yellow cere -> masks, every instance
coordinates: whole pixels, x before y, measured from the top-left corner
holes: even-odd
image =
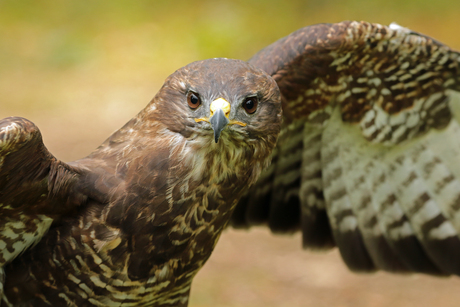
[[[231,107],[229,102],[222,98],[218,98],[211,103],[210,108],[210,115],[212,116],[217,109],[222,109],[222,110],[227,118],[228,118],[230,111]]]
[[[218,98],[211,103],[210,108],[210,117],[212,117],[214,113],[217,109],[222,109],[222,110],[227,118],[229,117],[230,109],[231,111],[231,106],[229,102],[222,98]],[[246,123],[234,120],[229,120],[229,124],[236,124],[242,126],[246,126]],[[199,122],[204,121],[209,122],[209,118],[205,117],[201,117],[203,118],[199,118],[193,119],[197,122]]]

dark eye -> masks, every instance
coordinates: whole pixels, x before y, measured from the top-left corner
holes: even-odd
[[[189,92],[187,96],[187,101],[190,108],[194,109],[198,108],[201,104],[201,100],[198,94],[193,92]]]
[[[256,97],[249,97],[244,100],[242,105],[245,110],[248,114],[252,114],[257,110],[258,102],[258,98]]]

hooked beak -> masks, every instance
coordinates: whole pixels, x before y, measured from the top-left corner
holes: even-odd
[[[229,116],[231,107],[229,102],[222,98],[218,98],[211,103],[210,108],[210,118],[199,118],[195,119],[196,122],[203,121],[209,122],[214,132],[214,137],[215,143],[217,143],[224,128],[229,124],[237,124],[242,126],[246,126],[246,124],[238,121],[233,120],[229,120]]]
[[[217,143],[219,139],[220,135],[222,131],[227,125],[229,121],[228,117],[231,109],[229,102],[222,98],[218,98],[211,103],[210,108],[210,113],[211,115],[209,121],[214,131],[214,135],[215,143]]]
[[[228,118],[225,115],[223,110],[219,108],[218,108],[210,118],[209,122],[210,122],[212,127],[214,131],[214,135],[215,143],[217,143],[219,139],[221,133],[224,128],[226,127],[229,122]]]

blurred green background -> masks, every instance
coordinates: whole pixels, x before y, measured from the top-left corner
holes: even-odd
[[[460,49],[460,1],[452,0],[376,0],[361,0],[277,1],[273,0],[209,1],[120,1],[18,0],[10,1],[0,0],[0,118],[15,115],[29,118],[39,126],[49,149],[59,158],[66,161],[77,159],[87,154],[146,105],[171,72],[193,61],[213,57],[248,59],[260,49],[301,27],[317,23],[347,20],[363,20],[386,24],[393,22],[434,37],[454,48]],[[324,255],[300,251],[300,239],[298,235],[291,238],[274,237],[262,229],[249,232],[226,231],[213,256],[194,284],[191,306],[426,306],[430,305],[458,306],[460,295],[458,279],[438,279],[427,277],[399,277],[381,273],[370,276],[355,275],[348,272],[335,252]]]

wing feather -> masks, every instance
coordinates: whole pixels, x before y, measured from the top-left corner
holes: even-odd
[[[348,178],[343,165],[342,156],[343,145],[334,139],[337,137],[335,129],[327,129],[323,134],[321,152],[323,191],[326,202],[326,206],[335,241],[340,250],[342,257],[350,269],[360,271],[371,271],[376,268],[366,248],[362,232],[358,226],[358,216],[353,207],[351,195],[348,194],[347,185]]]
[[[300,188],[299,196],[301,207],[301,230],[303,234],[303,244],[304,248],[324,249],[330,248],[335,245],[332,235],[326,210],[323,190],[321,152],[322,146],[322,130],[309,124],[305,124],[303,134],[303,145]]]
[[[40,131],[33,123],[23,118],[11,117],[0,120],[0,267],[11,261],[25,250],[38,242],[47,231],[54,219],[72,210],[85,200],[85,196],[77,192],[73,187],[80,173],[74,168],[54,158],[44,146]]]
[[[455,92],[460,91],[460,54],[433,39],[397,25],[385,26],[363,22],[344,22],[335,24],[321,24],[301,29],[260,51],[248,62],[267,71],[277,82],[282,94],[284,127],[270,167],[237,207],[234,222],[239,218],[239,225],[246,227],[266,222],[274,232],[302,231],[304,248],[327,248],[337,245],[345,262],[352,270],[367,271],[378,269],[394,272],[417,272],[440,275],[459,274],[460,228],[460,130],[458,122],[459,106]],[[257,208],[248,219],[248,212],[250,208]],[[263,212],[264,218],[258,218],[257,214]]]

